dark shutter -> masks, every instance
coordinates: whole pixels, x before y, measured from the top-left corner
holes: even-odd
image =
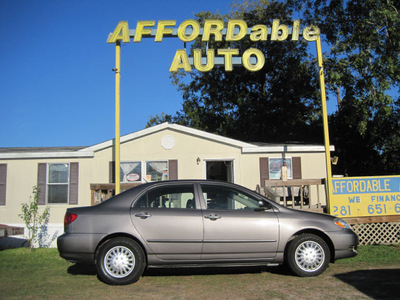
[[[109,164],[109,183],[115,183],[115,161],[110,161]]]
[[[69,192],[69,204],[74,205],[74,204],[78,204],[78,195],[79,175],[79,163],[75,162],[74,163],[70,163],[70,173]]]
[[[6,190],[7,172],[7,164],[0,164],[0,205],[2,206],[6,205]]]
[[[302,179],[301,162],[301,157],[292,157],[293,173],[293,179]]]
[[[178,160],[169,160],[168,162],[169,180],[177,180],[178,178]]]
[[[47,164],[45,163],[39,163],[38,166],[38,181],[37,185],[39,189],[39,199],[38,204],[41,205],[45,205],[46,203],[46,184],[47,168]]]
[[[269,159],[267,158],[261,158],[259,159],[260,171],[260,184],[261,188],[264,188],[265,186],[265,180],[268,180],[269,178]]]

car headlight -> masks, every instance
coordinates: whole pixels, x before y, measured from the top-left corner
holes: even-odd
[[[337,226],[343,229],[351,229],[350,225],[344,220],[340,218],[335,218],[333,221]]]

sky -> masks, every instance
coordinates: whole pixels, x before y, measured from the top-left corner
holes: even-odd
[[[177,27],[182,21],[193,18],[196,13],[206,11],[227,13],[233,0],[204,0],[198,1],[176,0],[150,0],[144,1],[128,0],[0,0],[0,7],[0,147],[34,147],[89,146],[115,138],[115,75],[112,70],[115,66],[115,45],[106,43],[108,34],[113,32],[119,21],[128,21],[129,28],[134,29],[137,21],[150,20],[177,20]],[[150,116],[163,113],[174,115],[182,106],[182,95],[171,83],[169,69],[177,49],[183,48],[183,44],[178,38],[172,38],[156,44],[153,39],[142,39],[141,43],[122,44],[121,52],[121,135],[128,134],[145,128]],[[329,103],[333,110],[335,104]]]

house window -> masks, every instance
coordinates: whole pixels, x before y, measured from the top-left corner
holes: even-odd
[[[146,181],[157,181],[168,180],[168,165],[167,161],[149,161],[151,162],[146,162]]]
[[[47,203],[52,204],[62,203],[64,204],[68,203],[69,179],[69,163],[52,163],[48,165],[47,188]]]
[[[156,181],[168,180],[168,161],[146,161],[142,162],[138,161],[134,162],[122,162],[120,165],[121,174],[120,175],[120,182],[125,183],[129,182]]]
[[[282,179],[282,167],[285,162],[287,169],[287,179],[293,179],[292,158],[284,158],[286,159],[280,158],[270,158],[269,161],[269,179]]]
[[[142,181],[142,163],[140,162],[122,162],[120,165],[120,182],[122,183]]]
[[[63,204],[78,205],[79,173],[79,162],[71,162],[69,163],[38,163],[38,179],[37,184],[40,191],[39,196],[39,205],[54,204]]]

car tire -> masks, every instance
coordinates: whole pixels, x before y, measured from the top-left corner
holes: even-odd
[[[292,272],[297,275],[303,277],[309,277],[316,276],[324,272],[328,266],[330,261],[330,251],[326,242],[321,238],[313,234],[302,234],[293,239],[288,246],[286,259],[287,264]]]
[[[119,237],[108,240],[99,247],[96,257],[96,267],[99,278],[106,283],[113,285],[124,285],[136,282],[141,276],[145,267],[145,255],[143,249],[136,242],[131,239],[123,237]]]

